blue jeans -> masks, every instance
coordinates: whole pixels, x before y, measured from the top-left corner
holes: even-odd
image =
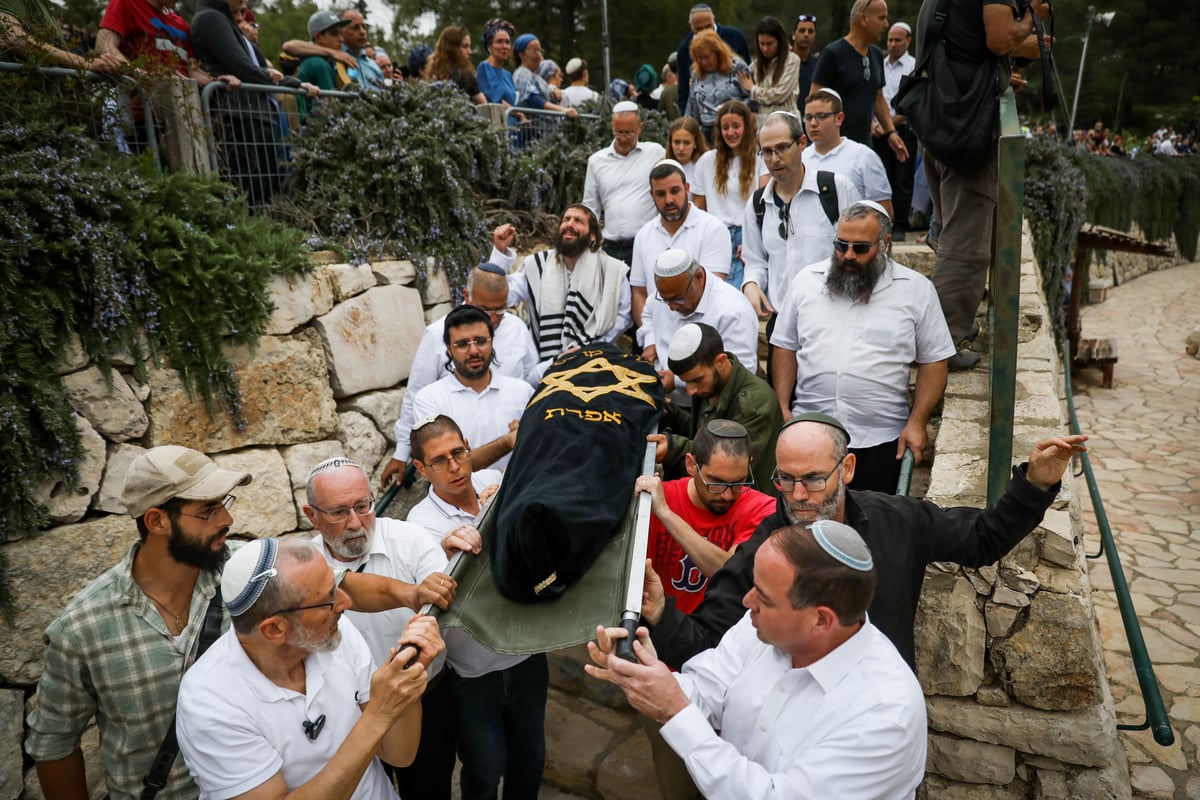
[[[743,282],[744,270],[743,262],[737,256],[739,248],[742,244],[742,226],[728,226],[731,240],[731,262],[730,271],[725,281],[740,290]]]
[[[537,800],[543,773],[545,757],[544,721],[548,687],[548,668],[545,654],[537,654],[508,669],[473,678],[464,678],[449,669],[447,675],[457,724],[459,756],[462,762],[461,791],[463,800],[495,800],[501,777],[504,778],[504,800]]]

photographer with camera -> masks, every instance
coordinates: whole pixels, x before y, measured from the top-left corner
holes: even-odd
[[[937,229],[936,260],[932,277],[953,339],[961,347],[971,336],[975,315],[983,296],[991,257],[994,215],[998,195],[997,148],[998,125],[997,100],[1012,80],[1014,56],[1037,56],[1039,43],[1035,33],[1035,18],[1045,18],[1050,12],[1049,4],[1040,0],[924,0],[918,18],[918,52],[923,60],[917,71],[929,60],[929,80],[938,89],[928,94],[957,99],[979,96],[980,115],[968,110],[973,119],[952,119],[955,112],[948,107],[929,109],[942,126],[958,124],[990,125],[983,133],[987,145],[965,162],[946,163],[947,153],[935,153],[919,120],[908,114],[919,139],[926,148],[925,166]],[[962,349],[948,361],[952,370],[971,369],[981,360],[977,353]],[[895,104],[905,109],[903,86]],[[943,20],[935,19],[939,10],[945,15]]]

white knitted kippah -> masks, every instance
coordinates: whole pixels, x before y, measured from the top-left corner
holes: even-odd
[[[867,572],[873,568],[873,560],[869,549],[858,533],[851,526],[831,520],[818,520],[808,526],[819,546],[834,559],[856,571]]]
[[[268,580],[278,574],[275,565],[279,545],[275,538],[253,540],[239,548],[227,561],[224,567],[221,582],[222,597],[230,616],[239,616],[251,608],[260,596]]]
[[[694,323],[689,323],[678,329],[669,342],[668,357],[670,361],[684,361],[694,355],[701,343],[702,333],[698,325]]]
[[[684,250],[676,248],[671,248],[660,254],[656,261],[654,271],[655,277],[666,278],[677,276],[687,271],[693,262],[692,256]]]

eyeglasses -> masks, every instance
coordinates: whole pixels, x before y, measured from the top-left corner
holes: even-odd
[[[851,249],[857,254],[865,256],[879,241],[865,242],[858,241],[856,242],[848,242],[839,238],[834,238],[833,243],[834,249],[839,253],[844,254]]]
[[[814,14],[800,14],[797,18],[797,22],[810,22],[814,24],[817,22],[817,16]]]
[[[800,483],[807,492],[817,493],[825,490],[828,480],[839,468],[844,460],[844,455],[835,465],[829,473],[823,476],[812,476],[797,478],[780,474],[778,467],[773,473],[771,479],[774,485],[781,491],[789,493],[793,491],[796,483]]]
[[[330,595],[332,599],[323,602],[277,610],[274,615],[313,609],[328,607],[330,611],[333,611],[336,605],[336,594],[337,589],[336,584]]]
[[[460,464],[467,462],[470,457],[471,451],[469,448],[464,447],[453,450],[448,456],[439,456],[427,462],[422,462],[435,472],[441,472],[447,469],[451,459]]]
[[[476,337],[457,340],[451,342],[451,347],[459,351],[465,351],[469,349],[472,344],[478,348],[482,349],[487,344],[492,341],[492,337],[476,336]]]
[[[342,507],[326,510],[313,505],[311,507],[315,510],[325,515],[331,522],[338,523],[347,521],[352,510],[359,519],[372,515],[374,512],[374,498],[372,495],[368,500],[364,500],[348,507]]]
[[[663,296],[660,292],[656,291],[655,296],[657,300],[668,305],[677,305],[683,303],[686,299],[696,278],[699,274],[699,270],[696,270],[682,292],[676,296],[668,298]]]
[[[496,317],[504,315],[507,310],[507,306],[493,307],[486,307],[479,305],[475,306],[491,317]],[[479,345],[478,340],[475,344]]]
[[[697,478],[709,494],[719,495],[728,490],[732,490],[736,496],[744,489],[754,485],[754,481],[749,479],[738,482],[730,482],[718,481],[708,482],[703,476],[702,468],[697,468]]]
[[[786,241],[791,233],[795,231],[790,218],[790,202],[777,206],[779,218],[778,234],[781,239]]]
[[[815,122],[821,122],[832,117],[836,116],[837,112],[829,111],[831,112],[814,112],[806,114],[803,119],[806,124],[811,124]]]
[[[793,138],[786,144],[773,147],[760,148],[758,152],[761,157],[765,160],[778,158],[782,158],[789,149],[796,143],[797,139]]]
[[[223,509],[230,512],[232,507],[236,500],[236,496],[230,494],[223,498],[218,505],[213,508],[206,514],[199,514],[180,511],[180,515],[194,518],[206,521],[211,521]]]
[[[533,48],[535,47],[527,47],[524,52],[533,55],[537,55],[542,53],[543,51],[541,47]]]

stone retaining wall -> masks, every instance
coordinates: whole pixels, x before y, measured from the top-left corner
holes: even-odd
[[[343,453],[363,463],[376,478],[388,456],[407,372],[425,321],[448,311],[449,291],[444,279],[435,279],[423,301],[414,287],[414,271],[408,262],[384,262],[366,266],[323,264],[305,279],[277,280],[272,289],[277,309],[256,351],[233,354],[247,416],[244,429],[207,417],[169,369],[152,368],[144,385],[121,373],[110,387],[79,355],[66,355],[62,368],[88,449],[80,490],[44,489],[57,528],[3,545],[16,613],[0,625],[0,800],[42,797],[32,770],[22,771],[20,731],[42,663],[41,633],[69,597],[123,555],[137,534],[119,502],[121,475],[142,447],[181,441],[211,453],[220,465],[254,472],[254,483],[240,491],[234,532],[272,536],[309,527],[300,509],[305,474],[320,459]],[[1104,674],[1083,560],[1078,496],[1070,476],[1042,527],[998,565],[973,571],[943,564],[929,570],[918,619],[918,670],[928,697],[930,732],[928,777],[921,795],[931,800],[977,798],[1128,798],[1125,758],[1117,744],[1113,709]],[[657,798],[658,793],[642,727],[615,688],[584,677],[582,647],[551,656],[551,691],[547,714],[547,783],[589,798]],[[980,370],[950,376],[928,496],[944,505],[982,504],[985,491],[987,374]],[[1027,254],[1023,269],[1015,455],[1022,461],[1036,439],[1062,427],[1058,363],[1034,266]],[[96,797],[102,796],[94,733],[84,739]],[[414,489],[391,510],[401,517],[416,499]]]
[[[1090,280],[1105,279],[1113,281],[1112,285],[1118,286],[1147,273],[1186,263],[1185,259],[1179,254],[1177,245],[1173,236],[1168,243],[1177,253],[1171,258],[1124,252],[1099,250],[1094,253],[1089,274]],[[1142,233],[1135,224],[1128,233],[1141,239]]]

